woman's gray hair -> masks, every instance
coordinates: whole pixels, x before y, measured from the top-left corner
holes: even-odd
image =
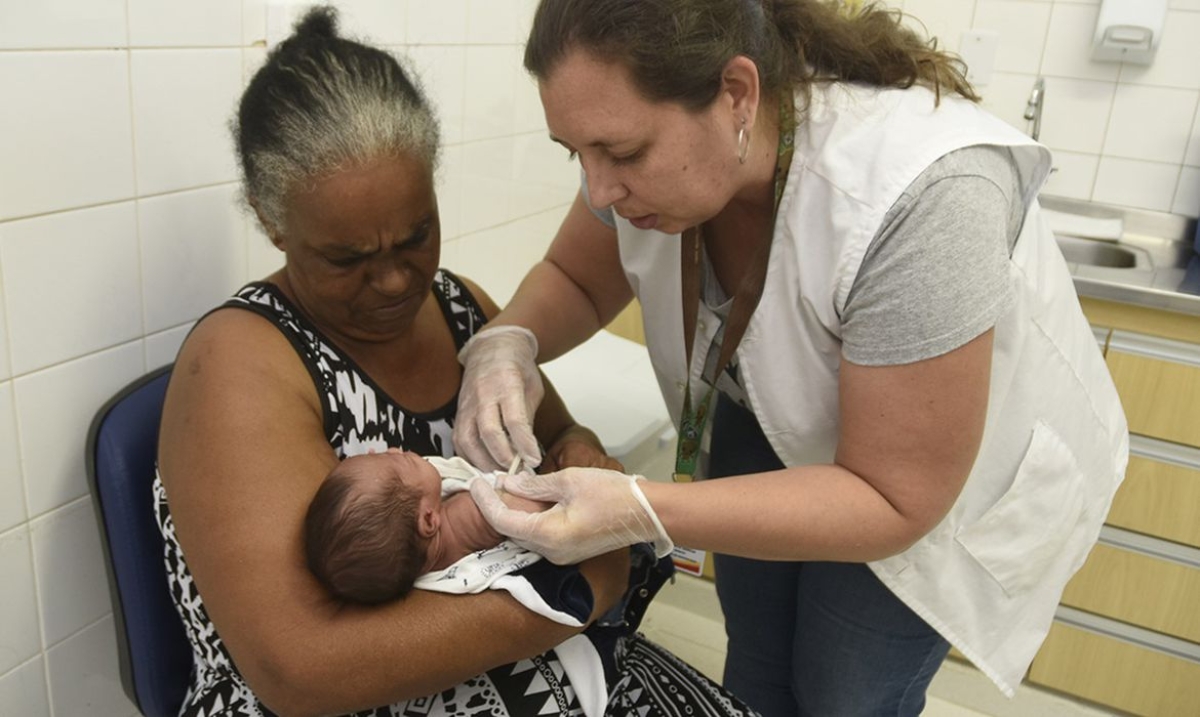
[[[255,208],[268,233],[275,234],[284,230],[285,205],[288,194],[340,169],[359,166],[377,159],[408,154],[426,161],[432,174],[437,166],[440,143],[438,123],[415,75],[388,52],[337,36],[336,11],[328,6],[311,9],[297,24],[293,34],[272,51],[243,94],[237,114],[231,124],[241,164],[244,199]]]

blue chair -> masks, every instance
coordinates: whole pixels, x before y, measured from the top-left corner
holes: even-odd
[[[154,519],[152,485],[154,479],[159,424],[171,365],[143,376],[121,390],[99,410],[92,423],[87,440],[87,472],[105,557],[118,647],[120,673],[124,691],[145,717],[176,717],[189,682],[192,665],[192,650],[169,593],[163,554],[164,543]]]

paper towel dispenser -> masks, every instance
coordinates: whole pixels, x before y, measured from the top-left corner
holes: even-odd
[[[1092,59],[1100,61],[1119,61],[1140,64],[1151,64],[1161,40],[1168,7],[1168,0],[1102,0],[1099,11],[1093,41]]]

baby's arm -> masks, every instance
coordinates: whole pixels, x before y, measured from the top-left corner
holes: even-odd
[[[552,507],[555,503],[544,502],[531,499],[525,497],[510,493],[502,489],[497,491],[498,495],[507,506],[512,509],[531,513],[542,512]]]

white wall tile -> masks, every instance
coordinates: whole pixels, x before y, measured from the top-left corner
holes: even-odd
[[[1102,148],[1116,87],[1115,83],[1047,77],[1042,119],[1041,141],[1053,149],[1098,154]]]
[[[11,315],[9,334],[13,371],[19,375],[136,338],[142,334],[141,306],[142,298],[138,286],[137,228],[133,201],[0,224],[0,254]]]
[[[41,637],[38,627],[38,607],[30,545],[30,535],[28,529],[23,526],[0,535],[0,632],[0,674],[7,672],[38,654],[42,649]]]
[[[517,12],[517,37],[516,42],[523,47],[528,40],[536,10],[540,0],[519,0]]]
[[[512,46],[467,46],[466,54],[465,94],[463,140],[467,142],[510,135],[515,131],[515,112],[513,101],[519,67],[516,60],[517,50]]]
[[[1082,154],[1064,151],[1054,151],[1053,156],[1053,164],[1054,170],[1043,189],[1043,193],[1086,200],[1091,198],[1100,159],[1098,155]]]
[[[4,297],[5,293],[2,262],[0,264],[0,381],[5,380],[11,376],[10,351],[9,353],[6,303]],[[0,224],[0,231],[2,231],[2,224]]]
[[[407,24],[408,3],[403,0],[341,0],[335,4],[339,9],[339,32],[344,36],[364,41],[376,45],[390,45],[403,44],[408,41]],[[418,2],[426,2],[429,0],[418,0]]]
[[[51,717],[50,712],[43,659],[39,657],[0,677],[0,709],[4,709],[4,714],[25,717]]]
[[[567,154],[561,146],[551,141],[542,132],[515,136],[513,174],[515,181],[517,199],[515,208],[522,214],[538,213],[559,205],[570,204],[578,192],[580,184],[579,166],[576,161],[568,161]]]
[[[440,255],[439,266],[449,268],[452,270],[459,265],[460,254],[459,250],[460,238],[450,239],[443,238]]]
[[[105,564],[99,542],[99,530],[90,498],[85,498],[53,511],[30,522],[34,568],[36,572],[42,613],[42,623],[47,646],[53,646],[111,611]]]
[[[231,138],[227,128],[242,88],[242,55],[239,49],[211,50],[138,50],[131,53],[131,63],[138,193],[146,195],[235,180],[237,175]]]
[[[520,66],[520,52],[518,49],[515,60],[519,67],[514,84],[513,100],[515,107],[514,132],[538,132],[544,137],[548,135],[545,119],[544,109],[542,105],[536,80]]]
[[[25,2],[13,1],[0,3],[0,49],[89,48],[123,46],[127,41],[125,0],[43,0],[39,2]]]
[[[15,379],[13,383],[25,488],[30,516],[37,516],[85,495],[87,491],[84,455],[86,435],[95,412],[120,389],[145,372],[141,340]]]
[[[905,15],[904,22],[922,35],[937,38],[939,48],[957,49],[962,32],[971,28],[974,16],[975,3],[958,0],[905,0],[903,7]]]
[[[1189,138],[1190,128],[1200,97],[1200,92],[1195,91],[1121,84],[1117,88],[1103,151],[1108,156],[1179,164],[1183,162]]]
[[[247,86],[254,75],[265,63],[267,55],[267,51],[265,47],[247,47],[242,49],[242,91]],[[229,116],[232,120],[237,110],[236,102],[240,102],[240,92],[239,96],[235,102],[234,106],[230,108]]]
[[[1036,74],[1039,70],[1048,28],[1051,6],[1045,3],[990,0],[982,0],[977,6],[973,25],[974,29],[995,31],[999,33],[999,45],[994,68],[999,71]]]
[[[127,53],[115,51],[79,51],[75,52],[0,53],[0,87],[4,87],[4,104],[22,110],[0,112],[0,163],[6,170],[0,173],[0,220],[127,198],[134,192]]]
[[[525,37],[519,37],[520,29],[523,25],[520,14],[522,10],[518,0],[468,0],[466,42],[472,44],[510,44],[524,41]]]
[[[426,45],[408,47],[405,54],[408,61],[405,68],[412,67],[421,81],[424,90],[440,121],[443,145],[455,144],[462,141],[465,106],[466,80],[466,48],[461,45]]]
[[[1047,75],[1079,79],[1104,80],[1116,80],[1120,69],[1120,63],[1110,62],[1094,62],[1090,59],[1093,36],[1099,9],[1095,4],[1071,4],[1055,1],[1052,11],[1047,44],[1043,55],[1042,72]]]
[[[438,200],[440,225],[443,243],[462,235],[462,218],[465,211],[463,149],[462,144],[443,148],[441,165],[436,176],[436,188]]]
[[[246,230],[248,266],[246,280],[262,280],[284,266],[285,258],[283,252],[274,246],[261,228],[257,220],[243,215]]]
[[[21,476],[20,454],[12,386],[11,382],[2,382],[0,386],[0,533],[26,521],[27,516],[23,484]],[[0,661],[4,653],[0,649]]]
[[[987,86],[978,88],[982,95],[982,106],[990,112],[1025,134],[1030,131],[1029,124],[1023,117],[1026,106],[1037,75],[996,72]]]
[[[180,347],[193,326],[194,322],[179,327],[154,334],[148,335],[145,340],[146,367],[148,372],[174,362]]]
[[[60,644],[48,650],[46,654],[50,689],[56,715],[86,715],[90,717],[127,717],[138,712],[124,694],[119,674],[117,649],[112,618],[106,617]]]
[[[1171,9],[1175,9],[1188,10],[1196,12],[1200,12],[1200,0],[1171,0],[1168,6]]]
[[[241,0],[206,0],[202,2],[165,2],[161,0],[128,0],[130,43],[132,47],[194,47],[237,46],[241,44],[243,19]]]
[[[408,44],[460,44],[464,42],[466,34],[468,0],[440,0],[433,2],[426,0],[416,0],[408,3]]]
[[[463,144],[461,157],[463,210],[460,228],[463,235],[495,226],[515,218],[512,212],[516,190],[513,171],[515,140],[512,136]]]
[[[1200,107],[1198,107],[1191,129],[1189,142],[1185,157],[1184,164],[1191,166],[1200,166]]]
[[[1093,199],[1100,202],[1168,212],[1173,202],[1180,170],[1179,166],[1134,160],[1104,157],[1100,162]]]
[[[266,35],[266,12],[267,0],[243,0],[241,4],[242,14],[241,31],[242,42],[243,48],[257,43],[265,43]]]
[[[1190,89],[1200,89],[1200,57],[1200,13],[1192,12],[1173,11],[1168,13],[1160,45],[1153,62],[1149,65],[1123,63],[1120,76],[1122,82]]]
[[[1200,167],[1183,167],[1179,181],[1174,201],[1171,208],[1171,213],[1193,217],[1200,217]]]
[[[566,208],[559,208],[466,236],[459,240],[459,247],[453,264],[442,262],[453,270],[476,281],[502,307],[508,302],[528,270],[542,258],[566,212]]]
[[[222,301],[247,280],[246,225],[235,199],[236,185],[229,184],[139,200],[139,232],[141,239],[146,330],[154,332],[173,327],[196,318]]]

